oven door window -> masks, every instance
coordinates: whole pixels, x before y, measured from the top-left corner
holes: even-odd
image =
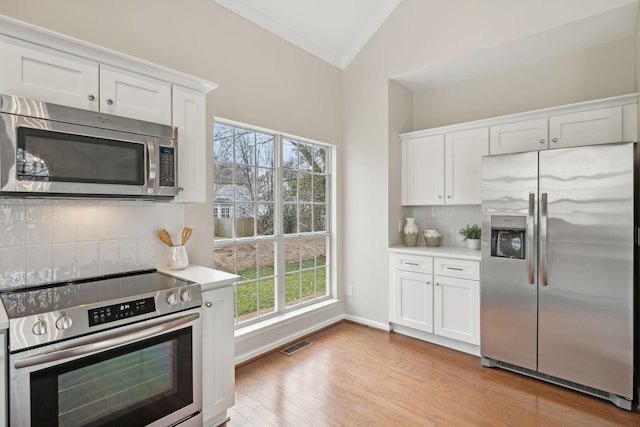
[[[181,330],[42,370],[31,373],[30,379],[31,399],[31,424],[35,426],[143,426],[158,420],[192,403],[193,399],[193,386],[192,327]]]
[[[21,180],[54,182],[145,185],[145,146],[140,143],[123,141],[57,132],[48,130],[19,127],[17,131],[18,149],[17,177]]]

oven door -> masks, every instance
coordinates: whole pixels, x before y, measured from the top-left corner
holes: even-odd
[[[201,424],[202,397],[201,368],[201,341],[200,310],[195,309],[21,352],[10,355],[10,409],[9,418],[11,426],[164,426],[179,424],[192,425]]]

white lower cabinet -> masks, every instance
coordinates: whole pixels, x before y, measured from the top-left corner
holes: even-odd
[[[217,426],[227,421],[227,410],[234,405],[235,368],[234,361],[234,331],[233,320],[234,316],[233,307],[233,286],[225,287],[202,292],[203,301],[202,314],[202,339],[203,417],[205,426]]]
[[[476,260],[414,254],[403,252],[390,252],[390,321],[392,329],[446,346],[479,355],[480,333],[480,311],[479,290],[480,262]],[[418,332],[418,336],[411,333]]]
[[[479,303],[479,281],[462,279],[441,276],[434,276],[434,334],[477,345],[480,344]]]
[[[398,324],[427,332],[433,332],[433,319],[431,307],[433,306],[433,278],[432,274],[427,274],[398,270],[395,273],[395,298],[392,321]]]

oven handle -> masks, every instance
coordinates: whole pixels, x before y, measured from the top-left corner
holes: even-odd
[[[99,338],[92,336],[75,340],[74,343],[59,347],[54,351],[35,355],[24,359],[18,360],[14,363],[16,369],[24,368],[36,365],[60,361],[67,358],[75,357],[112,349],[158,335],[196,320],[200,317],[200,313],[194,313],[169,321],[159,320],[150,325],[148,324],[144,326],[129,330],[125,332],[119,332],[105,335],[101,334]]]

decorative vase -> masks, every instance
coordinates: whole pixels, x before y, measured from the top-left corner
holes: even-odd
[[[175,270],[180,270],[186,268],[189,264],[189,262],[185,246],[181,245],[179,246],[174,246],[170,247],[170,253],[168,265],[170,269]]]
[[[467,247],[470,249],[479,250],[480,248],[480,239],[467,239]]]
[[[403,230],[405,246],[409,247],[413,247],[417,246],[418,234],[419,229],[415,222],[415,218],[406,218],[406,224]]]
[[[426,247],[439,247],[441,243],[442,234],[439,230],[435,229],[425,229],[423,233],[425,241]]]

